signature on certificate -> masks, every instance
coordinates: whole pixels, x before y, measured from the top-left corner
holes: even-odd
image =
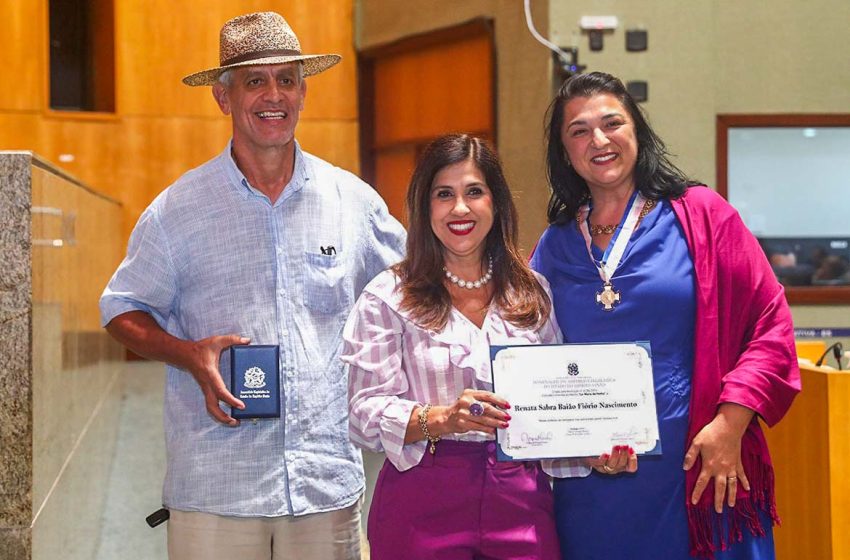
[[[530,446],[541,445],[552,441],[554,437],[552,432],[543,432],[536,434],[530,434],[526,432],[522,432],[520,436],[522,443]]]
[[[641,434],[639,429],[633,428],[627,431],[615,431],[611,433],[611,441],[616,444],[625,444],[633,442],[637,440]]]

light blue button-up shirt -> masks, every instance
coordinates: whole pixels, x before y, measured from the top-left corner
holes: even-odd
[[[127,255],[106,288],[100,302],[103,325],[119,314],[135,310],[148,311],[169,334],[191,340],[232,333],[249,337],[253,344],[277,344],[280,348],[281,419],[243,421],[236,429],[217,423],[206,412],[202,393],[190,373],[168,365],[164,417],[168,462],[162,502],[169,508],[237,516],[300,515],[343,508],[355,502],[364,489],[361,457],[349,441],[347,411],[347,371],[339,358],[344,321],[362,288],[378,273],[401,259],[406,235],[377,193],[357,177],[296,148],[294,175],[275,204],[250,185],[234,163],[229,146],[217,157],[191,171],[159,195],[141,216],[129,241]],[[229,351],[222,354],[221,372],[226,384],[230,384]]]

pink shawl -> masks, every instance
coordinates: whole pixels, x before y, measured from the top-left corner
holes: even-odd
[[[757,415],[749,426],[742,440],[742,461],[751,486],[748,493],[739,484],[737,506],[718,516],[713,509],[713,482],[709,483],[698,505],[690,505],[690,497],[701,467],[699,459],[686,476],[687,511],[692,555],[714,557],[716,536],[721,549],[741,540],[743,528],[758,536],[766,534],[759,516],[760,511],[768,513],[775,524],[779,522],[775,504],[773,469],[764,436],[757,418],[772,426],[785,414],[801,386],[795,351],[792,321],[782,286],[778,283],[762,250],[735,210],[723,199],[707,187],[691,187],[682,198],[671,201],[674,211],[684,231],[694,265],[697,284],[695,348],[687,448],[697,433],[714,418],[718,405],[725,402],[737,403],[756,411]]]

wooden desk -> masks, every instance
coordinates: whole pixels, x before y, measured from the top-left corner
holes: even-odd
[[[799,340],[795,341],[796,353],[799,358],[804,358],[809,360],[813,363],[816,363],[826,350],[827,346],[824,340]]]
[[[765,430],[775,468],[777,502],[782,525],[775,529],[777,560],[850,560],[850,371],[841,371],[801,364],[803,391],[796,399],[788,414],[775,428]]]

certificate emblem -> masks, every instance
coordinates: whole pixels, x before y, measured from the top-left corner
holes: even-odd
[[[570,375],[575,376],[579,374],[579,368],[577,363],[575,362],[570,362],[568,365],[567,369],[567,373]]]
[[[244,387],[252,389],[258,389],[266,386],[265,379],[265,373],[260,367],[251,367],[244,372]]]

